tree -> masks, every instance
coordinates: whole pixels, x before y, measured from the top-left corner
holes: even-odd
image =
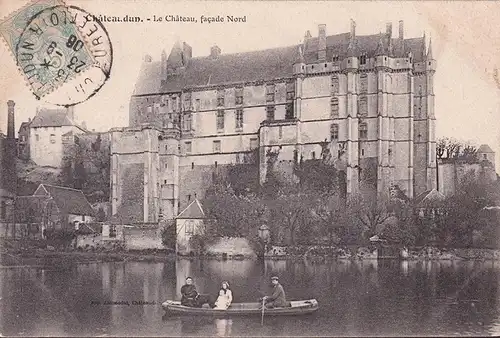
[[[440,229],[437,230],[441,232],[441,240],[443,237],[443,231],[447,229],[452,238],[452,244],[462,246],[469,246],[473,245],[473,236],[476,231],[481,231],[481,223],[477,220],[482,209],[495,203],[495,185],[485,180],[478,178],[474,170],[470,170],[464,176],[460,182],[455,194],[446,200],[446,210],[445,221]],[[452,228],[449,228],[451,224]]]
[[[337,194],[322,194],[315,202],[314,213],[319,217],[322,229],[328,237],[330,245],[335,245],[338,240],[342,241],[346,236],[348,231],[347,227],[348,221],[348,216],[345,201]]]
[[[387,222],[387,224],[382,231],[382,236],[387,239],[401,243],[406,246],[410,246],[416,243],[419,232],[416,224],[415,209],[408,201],[394,200],[391,204],[391,208],[394,213],[396,221],[394,222]]]
[[[373,199],[369,199],[363,198],[359,195],[355,195],[350,199],[349,204],[351,211],[356,218],[363,226],[363,232],[365,235],[366,239],[378,233],[381,229],[381,227],[393,214],[390,209],[389,201],[385,198]]]
[[[271,219],[273,223],[282,227],[285,229],[289,236],[291,245],[296,245],[296,233],[301,224],[305,221],[306,217],[311,217],[311,210],[309,206],[309,199],[307,195],[299,191],[291,192],[286,193],[281,192],[279,196],[276,199],[268,201],[271,209]]]
[[[469,161],[472,162],[477,160],[477,147],[470,142],[464,141],[460,141],[453,138],[448,138],[447,137],[438,139],[436,147],[436,154],[439,159],[449,159]]]

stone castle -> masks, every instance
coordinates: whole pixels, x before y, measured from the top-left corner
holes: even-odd
[[[325,25],[319,25],[317,38],[308,31],[299,45],[233,54],[224,54],[218,46],[212,47],[208,56],[194,58],[189,44],[177,42],[168,55],[164,51],[159,62],[146,55],[130,104],[130,127],[111,130],[111,189],[112,213],[137,222],[155,222],[162,217],[173,219],[193,198],[202,198],[214,171],[224,166],[245,163],[248,153],[259,151],[259,180],[264,181],[268,167],[265,154],[268,150],[278,151],[278,166],[284,168],[298,161],[320,158],[325,140],[338,170],[344,172],[346,193],[369,192],[380,195],[398,186],[409,198],[436,188],[436,152],[433,84],[437,61],[433,60],[431,42],[427,48],[425,37],[405,38],[403,22],[399,21],[399,32],[393,37],[392,24],[387,24],[385,33],[362,36],[356,35],[356,23],[351,21],[350,32],[327,36]]]

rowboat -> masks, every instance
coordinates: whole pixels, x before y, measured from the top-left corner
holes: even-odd
[[[213,309],[209,307],[200,307],[202,308],[189,307],[181,305],[180,301],[175,301],[167,300],[162,305],[163,309],[168,313],[180,315],[199,315],[222,316],[241,316],[260,315],[262,314],[261,303],[254,302],[242,303],[232,303],[229,308],[225,310],[219,309]],[[290,301],[288,307],[283,307],[268,309],[264,309],[264,316],[292,316],[309,314],[318,310],[319,306],[316,299],[309,299],[311,300]]]

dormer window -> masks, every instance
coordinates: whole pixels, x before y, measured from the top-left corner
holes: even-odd
[[[243,88],[237,88],[235,92],[235,104],[238,105],[242,105],[243,103]]]
[[[365,54],[363,55],[361,55],[360,58],[360,65],[365,65],[367,60],[367,58]]]
[[[266,102],[274,102],[275,98],[275,85],[273,84],[268,84],[266,87]]]
[[[217,106],[219,107],[223,107],[224,105],[225,91],[222,89],[217,91]]]

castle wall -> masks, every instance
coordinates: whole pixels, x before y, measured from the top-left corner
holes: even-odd
[[[446,196],[451,196],[456,192],[465,176],[470,172],[474,172],[476,177],[492,182],[496,180],[496,173],[494,167],[490,166],[486,166],[480,163],[445,162],[441,159],[438,164],[439,186],[439,191]]]
[[[173,218],[190,199],[201,198],[211,184],[213,175],[223,172],[227,165],[241,163],[245,153],[260,146],[260,181],[264,180],[268,169],[265,155],[268,149],[280,150],[275,169],[293,177],[293,159],[312,159],[321,157],[321,143],[326,141],[338,168],[346,171],[347,193],[355,193],[359,190],[367,194],[387,192],[391,185],[396,184],[411,197],[436,185],[435,164],[435,140],[434,101],[432,86],[435,61],[430,58],[418,63],[412,62],[410,54],[396,59],[385,55],[366,59],[363,65],[358,57],[348,57],[338,62],[295,63],[288,80],[268,81],[200,87],[182,88],[180,93],[133,97],[130,103],[130,126],[139,126],[146,121],[165,127],[168,122],[178,123],[180,113],[183,117],[178,136],[168,135],[158,141],[146,137],[146,132],[132,140],[115,140],[123,144],[123,153],[114,155],[115,168],[120,171],[118,163],[144,163],[144,220],[154,220],[156,216],[152,210],[159,207],[168,218]],[[295,82],[294,113],[297,120],[285,119],[286,106],[291,100],[287,93],[287,84],[292,78]],[[274,100],[268,103],[267,86],[272,82],[275,88]],[[274,121],[267,121],[267,106],[275,106]],[[220,110],[224,110],[224,127],[218,128],[217,117]],[[243,104],[236,103],[238,87],[243,86]],[[237,128],[237,112],[243,108],[243,126]],[[338,99],[338,114],[332,114],[332,98]],[[332,140],[332,124],[338,125],[338,136]],[[225,103],[218,102],[222,92]],[[186,123],[191,114],[191,127]],[[115,173],[117,183],[121,176]],[[366,134],[359,131],[366,127]],[[159,156],[154,155],[159,147]]]

